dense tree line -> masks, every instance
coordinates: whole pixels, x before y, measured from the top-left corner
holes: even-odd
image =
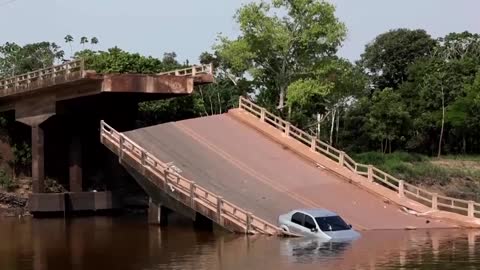
[[[376,150],[385,153],[401,150],[436,155],[451,153],[480,153],[480,35],[471,33],[452,33],[440,38],[433,38],[425,30],[395,29],[379,35],[367,45],[359,60],[353,63],[338,56],[337,51],[346,37],[347,29],[336,17],[334,6],[325,1],[313,0],[273,0],[269,2],[259,1],[243,5],[234,16],[240,28],[240,36],[230,39],[220,35],[210,51],[202,53],[199,58],[200,63],[213,63],[216,69],[216,80],[214,84],[199,87],[192,96],[160,101],[152,101],[139,104],[141,126],[188,118],[223,113],[235,106],[240,95],[250,96],[260,104],[290,120],[295,124],[333,145],[357,152]],[[183,67],[189,63],[179,63],[174,52],[165,53],[161,59],[124,51],[116,47],[105,51],[92,50],[98,38],[80,38],[81,50],[74,53],[71,47],[74,38],[68,34],[64,40],[70,47],[72,57],[86,59],[88,67],[99,72],[130,72],[153,73]],[[0,47],[0,77],[6,77],[46,66],[65,59],[63,50],[56,43],[42,42],[23,46],[8,42]],[[92,44],[90,50],[83,47],[88,43]]]
[[[241,31],[240,37],[232,40],[222,37],[214,48],[217,59],[233,77],[250,77],[251,86],[259,103],[291,120],[295,124],[330,143],[357,152],[376,150],[386,153],[398,150],[419,152],[431,155],[439,155],[447,153],[478,153],[480,149],[479,117],[480,107],[480,35],[471,33],[452,33],[440,38],[432,38],[425,30],[395,29],[380,35],[367,45],[359,61],[352,63],[335,55],[346,34],[345,26],[336,19],[333,6],[323,1],[307,1],[297,0],[287,1],[275,0],[271,3],[259,2],[244,5],[235,16]],[[281,17],[276,15],[279,9],[286,11],[286,15]]]

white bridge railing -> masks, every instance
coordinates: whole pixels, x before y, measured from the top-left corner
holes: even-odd
[[[68,76],[70,74],[81,74],[85,69],[85,64],[84,59],[79,59],[77,60],[73,60],[59,65],[37,70],[23,74],[3,79],[0,80],[0,96],[4,96],[26,91],[28,89],[35,88],[41,85],[42,81],[55,82],[55,78],[63,78],[63,80],[74,79]],[[213,64],[207,65],[195,65],[187,68],[159,73],[157,75],[191,76],[193,77],[203,74],[213,74]]]
[[[84,62],[82,59],[70,61],[59,65],[37,70],[23,74],[0,80],[0,90],[13,89],[23,89],[27,88],[32,84],[41,81],[49,79],[53,79],[57,77],[64,77],[64,76],[75,72],[79,72],[81,73],[84,69]]]
[[[157,75],[165,75],[186,76],[192,76],[192,77],[203,74],[213,74],[213,64],[208,64],[210,65],[195,65],[187,68],[174,70],[172,71],[158,73]]]
[[[231,223],[240,224],[246,233],[258,233],[270,235],[280,235],[284,234],[280,228],[267,222],[260,218],[224,199],[220,196],[202,187],[193,181],[183,177],[169,167],[170,165],[161,161],[153,155],[145,150],[123,134],[117,131],[102,121],[101,124],[101,142],[118,155],[120,159],[128,160],[133,163],[138,168],[142,168],[139,172],[145,175],[152,175],[155,177],[146,177],[159,188],[166,191],[172,187],[177,194],[177,198],[181,197],[186,199],[181,201],[191,208],[198,210],[203,213],[209,212],[214,213],[211,217],[219,224]]]
[[[355,173],[365,178],[365,180],[378,183],[385,187],[398,193],[399,197],[404,197],[411,199],[435,210],[439,210],[456,213],[470,217],[480,217],[480,204],[476,202],[448,197],[437,194],[407,183],[403,180],[398,179],[391,175],[371,165],[362,164],[356,162],[344,152],[335,148],[324,142],[292,125],[288,122],[280,118],[269,112],[264,108],[257,105],[244,97],[240,97],[239,103],[239,107],[257,118],[261,121],[270,125],[282,132],[286,135],[311,148],[311,150],[323,155],[337,162],[342,166]]]

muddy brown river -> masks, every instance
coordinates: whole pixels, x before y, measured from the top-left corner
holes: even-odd
[[[166,227],[148,225],[144,217],[91,217],[67,220],[59,219],[46,219],[38,220],[9,218],[0,220],[0,270],[106,270],[201,269],[237,269],[241,270],[264,269],[358,269],[480,269],[480,231],[453,230],[411,231],[380,231],[362,232],[362,238],[350,243],[323,243],[310,239],[282,239],[273,237],[257,236],[246,237],[217,231],[213,232],[195,229],[190,222],[174,220]]]

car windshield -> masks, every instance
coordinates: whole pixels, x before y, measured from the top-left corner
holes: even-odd
[[[352,229],[350,227],[341,217],[337,216],[329,216],[327,217],[316,217],[315,219],[318,225],[322,231],[335,231],[348,230]]]

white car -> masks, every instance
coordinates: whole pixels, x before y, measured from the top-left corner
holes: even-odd
[[[298,209],[279,216],[278,220],[281,228],[287,232],[300,235],[320,238],[326,240],[353,240],[359,237],[359,233],[352,229],[352,226],[346,223],[340,216],[333,212],[325,209]]]

